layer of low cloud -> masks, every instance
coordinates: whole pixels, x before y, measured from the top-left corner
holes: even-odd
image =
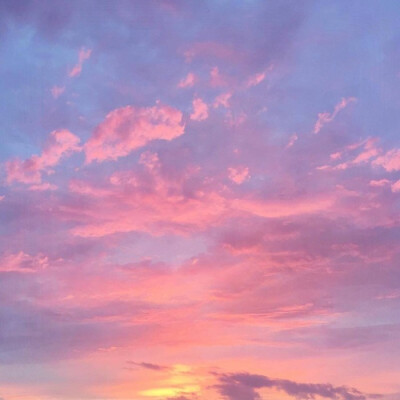
[[[258,390],[263,388],[274,389],[285,393],[295,399],[300,400],[312,400],[320,397],[332,400],[365,400],[382,397],[377,395],[370,396],[361,392],[356,389],[343,386],[334,386],[330,384],[319,384],[299,383],[291,380],[281,379],[273,379],[263,375],[259,375],[244,373],[238,373],[236,374],[226,374],[219,376],[219,383],[216,387],[220,393],[225,399],[232,400],[261,400],[262,398],[258,392]]]

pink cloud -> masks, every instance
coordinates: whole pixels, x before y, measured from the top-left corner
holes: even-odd
[[[139,160],[139,163],[143,165],[148,169],[151,171],[155,171],[159,169],[160,167],[160,163],[159,158],[157,153],[153,153],[148,151],[143,153],[142,153]]]
[[[351,103],[356,101],[356,98],[352,97],[348,97],[350,98],[342,98],[342,100],[337,104],[336,105],[333,112],[331,113],[327,112],[319,113],[318,115],[318,119],[314,127],[313,131],[315,134],[319,133],[323,126],[328,123],[332,122],[340,111],[345,108]]]
[[[248,88],[259,85],[260,83],[264,81],[266,77],[268,72],[272,71],[273,67],[273,65],[272,65],[267,68],[267,69],[263,71],[250,76],[246,82],[245,86]]]
[[[375,298],[379,300],[391,300],[400,298],[400,291],[396,290],[393,291],[388,293],[376,296]]]
[[[32,183],[41,183],[41,170],[38,156],[33,156],[26,160],[22,161],[18,159],[11,160],[6,162],[5,167],[6,165],[7,183],[10,183],[14,181],[23,183],[27,184]]]
[[[342,153],[341,152],[338,152],[330,154],[330,158],[334,160],[340,159],[342,157]]]
[[[228,92],[227,93],[223,93],[217,96],[214,101],[213,106],[215,108],[222,106],[226,108],[228,108],[230,107],[230,103],[229,102],[232,96],[232,93]]]
[[[72,77],[76,77],[80,75],[82,70],[83,64],[84,62],[90,58],[92,51],[91,49],[86,49],[82,47],[79,52],[78,61],[76,65],[70,71],[68,75],[72,78]]]
[[[222,216],[226,212],[225,199],[216,193],[212,192],[207,193],[199,188],[193,191],[190,197],[185,195],[183,187],[186,180],[190,179],[197,173],[197,169],[182,171],[185,177],[177,181],[173,179],[168,179],[161,174],[161,165],[157,154],[150,152],[145,152],[141,155],[139,163],[142,167],[138,167],[138,171],[122,171],[112,174],[108,180],[109,184],[99,187],[87,182],[74,180],[70,182],[70,191],[88,199],[101,197],[101,202],[96,201],[90,209],[81,209],[79,200],[63,209],[81,221],[80,225],[73,229],[73,234],[78,236],[99,237],[118,232],[142,231],[151,233],[157,236],[169,232],[184,234],[192,230],[204,229],[206,226]]]
[[[400,192],[400,180],[397,181],[391,185],[391,188],[392,192],[396,193],[399,192]]]
[[[61,96],[64,92],[65,90],[65,86],[53,86],[51,89],[51,93],[54,98],[56,99]]]
[[[208,105],[200,98],[198,97],[193,100],[192,104],[193,106],[193,110],[190,116],[190,119],[197,121],[201,121],[207,119],[208,117]]]
[[[395,171],[399,171],[400,169],[400,149],[392,149],[382,156],[378,158],[374,161],[373,162],[374,165],[379,165],[389,172]]]
[[[69,186],[69,190],[73,193],[76,193],[82,195],[101,198],[102,196],[106,196],[110,194],[107,190],[101,188],[95,187],[94,187],[86,182],[83,181],[78,179],[72,179],[69,183],[68,188]]]
[[[101,162],[109,159],[114,160],[127,155],[136,149],[144,146],[148,143],[154,140],[163,140],[170,141],[180,136],[184,133],[184,125],[182,121],[182,113],[178,110],[168,106],[157,104],[156,106],[147,108],[137,108],[132,106],[128,106],[111,111],[103,122],[97,127],[85,146],[86,162],[89,163],[95,160]]]
[[[232,168],[228,168],[228,173],[229,179],[233,182],[237,184],[240,184],[244,182],[249,176],[249,169],[246,167],[239,167],[235,168],[231,167]]]
[[[57,188],[57,186],[53,184],[47,183],[49,182],[45,182],[43,183],[29,186],[29,190],[34,191],[39,191],[56,190]]]
[[[193,61],[194,58],[204,58],[209,59],[210,57],[225,60],[233,61],[240,57],[240,54],[230,46],[217,42],[213,41],[203,41],[201,42],[197,42],[191,45],[184,53],[185,61],[189,63]]]
[[[229,125],[233,127],[237,127],[245,122],[247,118],[247,115],[243,112],[238,113],[234,113],[230,110],[228,110],[228,111],[226,114],[226,121]]]
[[[390,184],[390,181],[386,179],[382,179],[378,180],[371,180],[369,183],[370,186],[377,187],[382,187],[387,185]]]
[[[341,159],[348,154],[349,151],[353,151],[363,146],[359,154],[348,160],[334,166],[326,165],[320,166],[316,168],[319,170],[345,170],[351,167],[356,166],[360,164],[371,162],[371,160],[377,156],[381,153],[381,149],[376,145],[378,141],[377,138],[369,138],[354,145],[347,146],[343,152],[338,152],[330,155],[331,160],[336,160]],[[377,161],[373,161],[374,164]]]
[[[196,80],[196,76],[192,73],[188,73],[188,75],[183,79],[179,82],[178,87],[181,88],[189,88],[193,86]]]
[[[353,164],[357,164],[362,163],[368,161],[372,158],[376,157],[379,153],[380,149],[376,147],[377,139],[375,138],[371,138],[366,140],[364,147],[364,151],[359,154],[352,162]]]
[[[264,81],[266,76],[266,72],[262,72],[254,75],[249,78],[246,84],[247,87],[252,87],[257,85]]]
[[[244,198],[242,199],[234,199],[232,202],[232,207],[241,211],[250,213],[254,215],[266,218],[276,218],[320,212],[328,209],[332,207],[335,201],[335,196],[319,195],[311,198],[297,199],[295,203],[292,201],[262,201]]]
[[[193,188],[189,197],[187,193],[187,184],[195,179],[200,170],[196,169],[184,171],[183,176],[178,180],[165,177],[161,172],[162,166],[157,154],[146,152],[140,156],[140,164],[144,167],[136,171],[123,171],[114,173],[108,180],[109,184],[104,184],[100,187],[83,181],[71,181],[70,191],[79,195],[75,201],[62,207],[72,219],[80,223],[72,231],[73,235],[87,237],[99,237],[121,232],[143,231],[156,236],[172,233],[186,235],[192,232],[201,231],[212,225],[236,216],[252,215],[265,218],[277,218],[322,212],[331,208],[336,199],[335,195],[315,196],[288,201],[254,199],[246,197],[236,198],[227,190],[223,196],[219,191],[200,187]],[[247,167],[231,169],[230,178],[238,185],[248,177]],[[86,204],[83,210],[79,204]],[[84,201],[79,200],[81,196],[85,197]],[[100,197],[101,202],[94,200]]]
[[[30,273],[47,268],[49,264],[48,257],[40,253],[35,256],[32,256],[21,251],[13,254],[8,254],[3,256],[0,262],[0,272],[15,272]]]
[[[61,159],[67,157],[73,153],[81,150],[79,145],[80,141],[79,137],[78,137],[67,130],[59,130],[51,132],[51,133],[43,150],[40,156],[34,155],[25,160],[16,159],[6,162],[7,183],[10,183],[14,181],[29,184],[41,184],[42,172],[52,173],[51,168],[57,165]]]
[[[97,218],[92,211],[90,218],[93,221],[78,226],[71,231],[75,236],[90,237],[100,237],[112,234],[118,232],[131,232],[136,231],[147,232],[157,236],[169,233],[185,234],[187,232],[205,229],[209,224],[218,219],[224,209],[222,206],[223,199],[215,195],[204,195],[204,198],[194,199],[180,199],[168,196],[161,191],[159,194],[147,195],[132,195],[129,201],[126,198],[118,202],[112,201],[107,204],[98,211],[103,213],[102,218]],[[117,210],[114,208],[125,204],[125,210]],[[133,206],[135,201],[140,206]]]
[[[213,67],[210,72],[210,85],[213,87],[223,86],[226,85],[226,79],[220,72],[218,67]]]
[[[293,146],[294,144],[298,139],[298,135],[296,133],[292,135],[289,140],[288,145],[287,143],[286,148],[289,148]]]

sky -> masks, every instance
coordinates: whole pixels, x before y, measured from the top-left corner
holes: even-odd
[[[0,0],[0,355],[0,400],[400,400],[400,112],[400,1],[393,0]]]

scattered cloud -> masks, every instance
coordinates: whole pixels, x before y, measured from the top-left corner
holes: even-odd
[[[210,72],[210,84],[212,87],[216,87],[225,86],[227,83],[226,77],[221,74],[218,67],[217,68],[216,66],[212,68]]]
[[[392,149],[385,154],[379,157],[375,160],[373,162],[374,165],[378,165],[383,167],[386,171],[390,172],[395,171],[400,171],[400,149]]]
[[[370,186],[377,187],[382,187],[387,185],[391,183],[390,182],[388,179],[382,179],[378,180],[371,180],[369,183]]]
[[[228,92],[227,93],[223,93],[217,96],[214,101],[213,106],[215,108],[222,106],[226,108],[229,108],[230,106],[230,100],[232,96],[232,93]]]
[[[391,185],[391,188],[392,192],[396,193],[399,192],[400,192],[400,180],[397,181]]]
[[[46,143],[42,152],[39,156],[35,155],[25,160],[21,160],[17,158],[13,160],[7,161],[5,165],[6,169],[8,183],[17,182],[28,184],[34,184],[38,186],[33,186],[33,190],[42,188],[45,186],[39,186],[42,182],[42,173],[44,172],[49,173],[53,172],[51,168],[56,166],[62,158],[65,158],[69,156],[73,153],[82,150],[79,144],[81,139],[67,130],[52,131]]]
[[[84,62],[90,58],[92,51],[91,49],[87,49],[83,47],[82,47],[79,52],[77,64],[69,71],[69,77],[74,78],[74,77],[78,77],[81,73]]]
[[[39,191],[56,190],[57,188],[57,186],[53,184],[51,184],[47,182],[44,182],[42,183],[29,186],[29,190],[34,191]]]
[[[54,99],[56,99],[60,97],[64,92],[65,90],[65,86],[53,86],[51,89],[51,93]]]
[[[288,145],[287,143],[286,148],[289,148],[293,146],[298,139],[298,135],[296,133],[292,135],[289,140]]]
[[[339,112],[350,104],[356,101],[356,97],[350,97],[348,98],[342,98],[342,100],[337,104],[336,105],[333,112],[331,113],[327,112],[319,113],[317,122],[315,123],[313,133],[316,134],[320,132],[324,125],[325,125],[333,121]]]
[[[334,165],[325,165],[317,167],[317,169],[322,170],[345,170],[351,167],[357,166],[363,164],[371,163],[371,161],[373,165],[376,161],[375,158],[381,153],[381,149],[377,146],[378,138],[368,138],[362,142],[355,145],[347,146],[345,150],[341,152],[337,152],[330,155],[330,159],[334,161],[343,159],[346,155],[346,161],[342,161],[341,163]],[[361,147],[361,151],[356,155],[353,154],[354,151],[360,149]]]
[[[233,182],[237,184],[241,184],[246,180],[248,179],[249,175],[249,169],[246,167],[241,167],[233,168],[235,167],[231,167],[229,168],[228,169],[228,173],[229,179]]]
[[[188,75],[179,82],[178,87],[181,88],[188,88],[193,87],[196,81],[196,77],[194,73],[188,73]]]
[[[0,82],[5,98],[2,117],[0,216],[2,239],[0,243],[0,368],[3,397],[94,399],[242,400],[270,398],[305,400],[372,400],[369,389],[388,394],[380,399],[395,400],[400,369],[396,350],[399,334],[399,236],[400,150],[396,143],[398,82],[397,70],[399,55],[392,39],[398,37],[400,4],[375,2],[367,18],[355,2],[345,2],[347,7],[311,2],[192,2],[166,0],[134,2],[59,1],[0,1],[0,28],[5,76]],[[354,34],[372,29],[373,45],[366,45],[366,35]]]
[[[3,255],[0,262],[0,272],[11,272],[30,273],[39,271],[44,269],[48,267],[49,263],[48,257],[42,254],[38,254],[34,256],[27,254],[22,251],[17,253],[7,254]]]
[[[182,113],[173,107],[157,104],[156,106],[147,108],[139,108],[131,106],[115,109],[108,114],[103,122],[98,125],[84,147],[86,156],[86,162],[89,163],[96,161],[101,162],[107,160],[115,160],[128,154],[154,140],[163,140],[170,141],[180,136],[184,133],[184,124],[182,120]],[[201,111],[198,111],[201,117]]]
[[[193,106],[193,110],[190,116],[191,119],[197,121],[201,121],[207,119],[209,114],[208,113],[208,106],[201,98],[197,97],[198,98],[193,99],[192,106]]]

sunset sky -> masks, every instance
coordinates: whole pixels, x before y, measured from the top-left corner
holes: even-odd
[[[0,0],[0,232],[0,400],[400,400],[400,0]]]

